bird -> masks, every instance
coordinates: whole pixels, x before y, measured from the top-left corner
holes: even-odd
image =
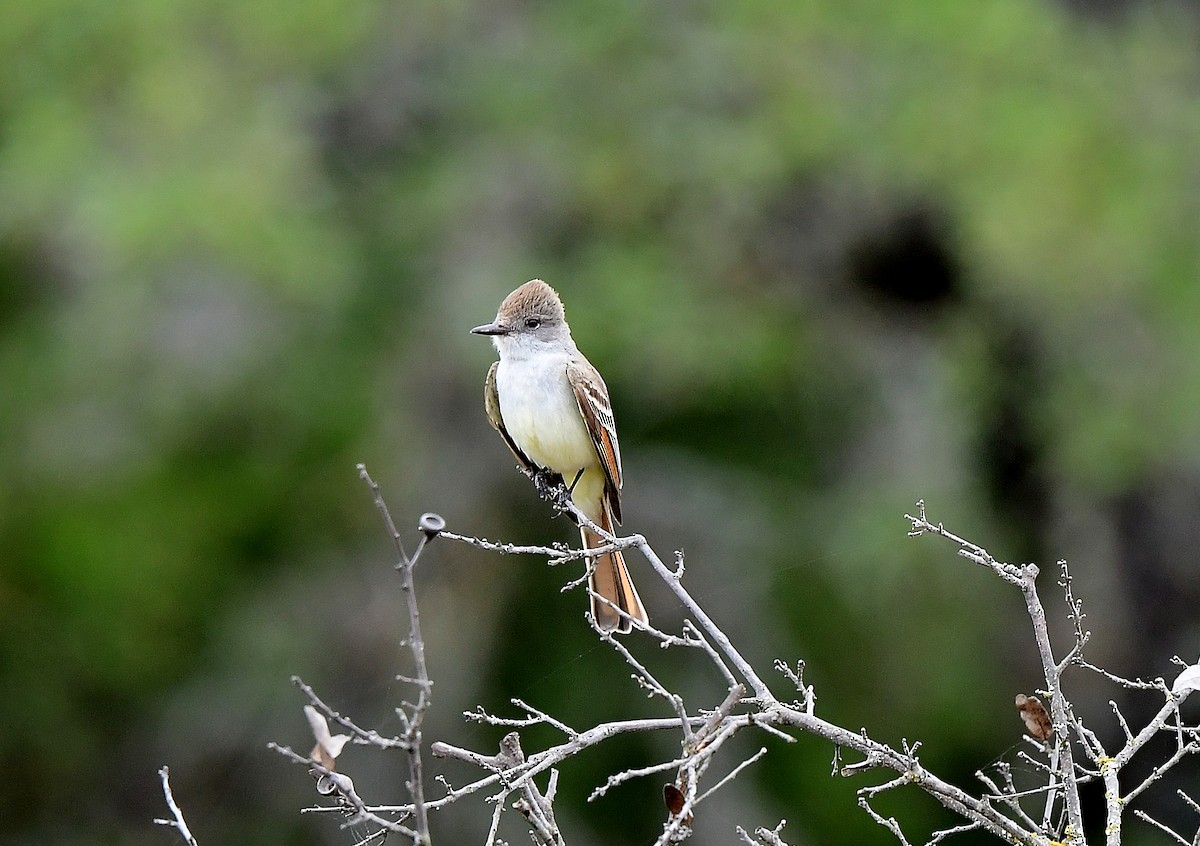
[[[572,337],[561,298],[549,284],[536,278],[515,289],[503,300],[493,322],[472,328],[471,332],[490,337],[499,357],[488,370],[484,392],[486,416],[523,468],[543,487],[548,476],[564,485],[574,506],[592,523],[611,536],[621,520],[622,465],[608,389],[598,371],[579,350]],[[636,622],[648,626],[648,618],[620,550],[588,556],[592,619],[600,632],[629,633]],[[603,536],[581,522],[580,529],[584,549],[594,549],[609,544]]]

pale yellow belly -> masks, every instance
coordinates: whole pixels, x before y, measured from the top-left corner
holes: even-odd
[[[550,469],[564,476],[572,476],[581,469],[597,463],[595,450],[578,408],[556,409],[541,409],[524,404],[509,404],[516,406],[506,408],[502,398],[501,410],[506,428],[517,444],[528,457],[540,466]]]
[[[604,487],[604,476],[592,441],[564,372],[531,374],[520,368],[506,368],[503,361],[497,374],[500,409],[505,429],[525,455],[537,465],[560,474],[569,486],[582,469],[584,473],[575,484],[572,499],[589,518],[597,521]]]

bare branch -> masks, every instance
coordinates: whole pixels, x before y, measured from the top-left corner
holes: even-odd
[[[1053,655],[1045,613],[1036,589],[1036,578],[1039,571],[1036,565],[1028,564],[1021,567],[1000,562],[983,548],[947,531],[940,525],[931,524],[926,517],[924,501],[918,501],[918,517],[905,515],[912,525],[909,535],[915,537],[928,532],[947,538],[959,546],[959,554],[980,565],[989,568],[1004,580],[1020,588],[1030,617],[1051,704],[1050,711],[1055,737],[1056,768],[1059,772],[1069,820],[1068,841],[1074,844],[1083,844],[1083,820],[1074,768],[1069,732],[1068,707],[1060,686],[1061,670]],[[1048,820],[1054,796],[1052,792],[1047,799],[1046,816]],[[1072,607],[1072,614],[1080,614],[1079,607]]]
[[[372,745],[382,748],[404,747],[404,741],[396,737],[384,737],[373,730],[363,729],[351,720],[330,707],[315,693],[313,689],[298,676],[292,676],[291,681],[304,695],[314,707],[328,718],[350,731],[355,741]]]
[[[734,779],[746,768],[754,763],[767,754],[767,747],[761,747],[758,751],[744,760],[719,781],[696,799],[696,804],[698,804],[706,799],[718,790]]]
[[[1177,794],[1195,813],[1200,814],[1200,804],[1184,791],[1180,789],[1176,791]]]
[[[1190,743],[1184,746],[1179,747],[1173,755],[1154,769],[1150,775],[1145,778],[1143,782],[1123,796],[1121,800],[1123,804],[1128,805],[1148,787],[1158,781],[1162,776],[1166,772],[1188,754],[1193,754],[1200,750],[1200,746],[1195,743]]]
[[[635,778],[639,778],[676,769],[686,764],[689,756],[683,756],[676,759],[644,767],[625,770],[608,777],[604,784],[594,789],[586,800],[590,802],[602,797],[612,788]]]
[[[1161,684],[1157,682],[1148,682],[1138,679],[1127,679],[1107,671],[1084,660],[1080,659],[1075,661],[1076,665],[1096,673],[1114,683],[1126,688],[1148,690],[1161,689]]]
[[[980,830],[1008,843],[1041,846],[1059,843],[1083,846],[1083,819],[1078,786],[1098,777],[1105,781],[1108,846],[1120,844],[1122,811],[1183,758],[1200,750],[1200,732],[1180,722],[1178,706],[1200,683],[1200,670],[1187,666],[1172,692],[1161,679],[1150,682],[1124,680],[1086,662],[1083,654],[1091,634],[1065,562],[1059,561],[1061,586],[1075,642],[1056,660],[1036,583],[1038,567],[1000,562],[984,548],[928,520],[923,502],[918,502],[918,516],[907,515],[911,537],[930,533],[955,543],[958,554],[1021,589],[1042,668],[1048,712],[1034,696],[1016,698],[1030,733],[1017,755],[1045,783],[1017,791],[1009,763],[998,763],[993,774],[976,771],[986,790],[978,797],[928,771],[917,756],[920,741],[894,747],[873,739],[865,729],[853,731],[815,716],[815,686],[804,681],[804,660],[773,665],[796,691],[790,703],[777,698],[759,673],[685,587],[682,552],[668,568],[642,536],[616,537],[590,522],[561,491],[538,487],[555,505],[607,542],[601,551],[637,549],[686,610],[680,634],[638,625],[650,638],[624,640],[598,633],[632,668],[631,679],[654,699],[665,700],[674,716],[613,720],[580,730],[516,696],[509,701],[522,713],[514,718],[488,713],[482,707],[463,713],[466,719],[511,729],[493,755],[438,741],[429,748],[434,757],[465,761],[485,772],[458,789],[438,775],[446,794],[429,800],[422,785],[421,726],[433,690],[425,660],[413,580],[416,562],[430,540],[439,536],[500,553],[542,556],[552,565],[592,557],[597,550],[498,543],[449,531],[435,514],[421,518],[422,539],[409,558],[378,488],[360,464],[359,473],[368,485],[395,545],[409,619],[413,674],[397,677],[417,688],[416,701],[396,709],[404,731],[397,737],[384,737],[335,712],[299,679],[295,680],[314,710],[348,731],[332,740],[403,750],[409,761],[408,803],[368,807],[345,775],[334,772],[332,759],[305,758],[284,747],[273,747],[327,781],[339,807],[307,809],[311,812],[337,812],[411,839],[415,846],[429,845],[428,814],[483,790],[494,805],[485,844],[497,846],[502,815],[509,807],[524,816],[535,844],[566,846],[553,814],[559,767],[580,753],[620,734],[666,730],[680,733],[680,752],[669,760],[645,762],[605,777],[588,798],[590,802],[629,780],[675,770],[664,796],[669,814],[656,844],[670,846],[690,837],[694,809],[767,753],[763,746],[702,791],[704,776],[725,743],[739,731],[755,728],[793,743],[796,729],[824,739],[834,747],[834,773],[849,777],[875,770],[891,771],[885,780],[858,789],[858,806],[904,846],[910,845],[898,819],[878,813],[871,801],[881,793],[915,786],[963,820],[931,834],[925,845],[932,846],[959,834]],[[1155,718],[1138,732],[1112,704],[1126,743],[1115,755],[1107,755],[1096,733],[1082,723],[1063,689],[1063,673],[1077,665],[1130,689],[1156,689],[1167,699]],[[724,684],[725,698],[714,710],[693,710],[653,672],[644,657],[646,645],[697,648]],[[1177,740],[1175,753],[1123,796],[1118,786],[1120,769],[1160,731],[1171,731]],[[563,734],[562,742],[525,755],[515,729],[547,724]],[[756,846],[786,846],[780,836],[782,821],[775,829],[737,830],[742,841]],[[1021,807],[1025,798],[1045,802],[1040,822]],[[564,590],[585,584],[585,576],[567,581]],[[843,750],[853,750],[855,762],[842,763]],[[549,775],[545,792],[537,785],[542,772]],[[1095,767],[1078,765],[1073,758],[1081,748],[1080,758]]]
[[[979,828],[979,823],[971,822],[939,831],[934,833],[930,840],[926,842],[926,846],[933,846],[938,843],[955,834],[964,833],[975,830]]]
[[[414,553],[410,558],[406,553],[399,534],[378,485],[368,474],[365,465],[359,464],[357,468],[362,479],[369,487],[375,503],[393,540],[398,559],[395,566],[401,577],[401,589],[405,599],[409,622],[409,633],[406,641],[411,651],[415,669],[414,683],[418,691],[416,704],[408,703],[395,710],[404,727],[403,746],[408,758],[409,776],[406,785],[414,806],[415,827],[414,846],[430,846],[430,837],[423,782],[422,739],[422,725],[424,716],[430,704],[432,684],[428,672],[414,583],[414,571],[418,560],[427,543],[438,535],[445,526],[445,522],[439,515],[424,514],[418,523],[423,534]]]
[[[737,684],[736,679],[723,658],[713,647],[709,641],[695,624],[690,620],[684,619],[682,626],[682,633],[683,639],[687,644],[702,649],[721,673],[730,689]]]
[[[1059,583],[1063,590],[1066,603],[1068,607],[1068,615],[1073,625],[1075,636],[1075,641],[1074,645],[1067,655],[1060,661],[1057,667],[1057,672],[1060,677],[1067,666],[1081,659],[1084,647],[1090,638],[1091,632],[1084,629],[1083,622],[1086,616],[1082,609],[1082,601],[1074,596],[1072,585],[1073,581],[1066,560],[1060,560],[1058,564],[1061,572]]]
[[[157,824],[175,828],[188,846],[198,846],[197,842],[187,826],[181,809],[174,799],[169,780],[169,768],[165,765],[158,770],[161,781],[164,797],[168,807],[172,814],[172,819],[157,818],[152,821]]]
[[[805,685],[803,679],[805,663],[801,658],[796,661],[796,669],[792,670],[787,664],[780,659],[776,659],[774,663],[775,669],[785,676],[803,696],[802,700],[794,703],[804,708],[805,712],[811,715],[814,711],[816,698],[815,691],[812,685]]]
[[[416,831],[397,822],[382,817],[357,794],[352,779],[325,766],[317,760],[300,755],[288,747],[269,742],[268,747],[296,763],[307,764],[313,774],[323,778],[323,783],[328,785],[344,805],[349,814],[343,825],[350,826],[366,823],[371,823],[387,830],[415,840],[419,835]]]
[[[782,839],[779,833],[784,827],[787,821],[781,820],[773,830],[760,827],[755,830],[753,839],[740,825],[735,829],[743,841],[751,846],[789,846]]]
[[[661,697],[671,705],[679,718],[685,738],[685,744],[691,742],[692,736],[688,715],[681,697],[667,690],[640,661],[636,659],[623,643],[613,636],[611,632],[601,632],[601,639],[619,653],[630,666],[636,671],[635,680],[641,684],[653,695]]]
[[[1164,824],[1156,820],[1141,810],[1135,810],[1134,813],[1137,817],[1159,829],[1184,846],[1192,846],[1192,842],[1188,840]]]
[[[895,836],[902,846],[910,846],[898,823],[894,817],[883,818],[870,804],[869,799],[870,794],[859,790],[858,804],[873,820],[888,830]]]
[[[578,736],[578,732],[566,724],[546,713],[529,705],[521,699],[514,697],[511,701],[513,705],[523,709],[529,714],[534,723],[543,723],[552,726],[571,738]]]
[[[921,499],[916,503],[918,508],[918,516],[905,515],[912,525],[908,535],[915,538],[927,533],[936,534],[951,541],[959,546],[959,554],[967,559],[992,570],[1003,579],[1020,587],[1024,576],[1023,568],[997,561],[987,550],[948,531],[940,524],[933,524],[927,520],[925,503]]]
[[[1016,814],[1021,823],[1025,825],[1031,830],[1038,830],[1038,825],[1021,807],[1019,801],[1023,796],[1036,795],[1043,793],[1051,788],[1047,786],[1040,787],[1027,791],[1017,791],[1012,781],[1011,768],[1005,764],[1001,772],[1005,781],[1004,788],[999,787],[993,780],[980,770],[975,775],[991,789],[992,793],[984,797],[1002,802]]]

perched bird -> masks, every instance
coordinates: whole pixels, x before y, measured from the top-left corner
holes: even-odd
[[[485,407],[490,424],[495,427],[522,466],[537,479],[548,472],[561,478],[575,506],[598,527],[611,534],[621,518],[620,498],[622,483],[621,458],[608,391],[604,381],[573,341],[560,297],[547,283],[536,279],[521,285],[504,299],[493,322],[473,328],[472,333],[490,336],[500,358],[490,368],[485,385]],[[646,624],[647,616],[619,550],[591,556],[590,590],[613,604],[591,600],[592,615],[600,631],[630,632],[633,619]],[[581,524],[583,547],[593,549],[608,544],[600,534]]]

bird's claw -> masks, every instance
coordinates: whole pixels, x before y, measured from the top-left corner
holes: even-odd
[[[532,471],[531,475],[535,488],[540,496],[552,504],[558,511],[565,512],[569,511],[570,496],[562,476],[557,473],[543,468]]]
[[[532,479],[536,489],[540,496],[544,498],[553,500],[557,492],[562,489],[562,479],[558,474],[546,469],[540,468],[532,472]]]

